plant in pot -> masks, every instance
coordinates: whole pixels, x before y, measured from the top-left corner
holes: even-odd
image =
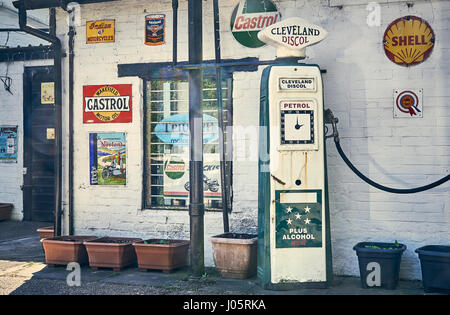
[[[394,243],[372,242],[360,242],[353,247],[358,257],[361,281],[362,288],[379,287],[389,289],[395,289],[398,283],[401,259],[403,252],[407,249],[406,245],[398,243],[396,240]]]
[[[257,235],[253,234],[227,232],[222,234],[214,236],[211,239],[213,252],[213,257],[216,268],[224,278],[246,279],[255,275],[257,268]]]
[[[141,271],[146,271],[149,269],[154,269],[161,270],[166,273],[169,273],[176,269],[187,265],[188,253],[190,242],[186,240],[151,239],[135,242],[133,244],[137,257],[138,266]]]
[[[98,237],[92,236],[58,236],[54,237],[41,239],[45,254],[46,263],[48,266],[61,265],[66,265],[72,262],[76,262],[82,265],[88,263],[88,256],[85,247],[82,242],[95,239]]]
[[[132,243],[142,240],[139,238],[109,237],[102,237],[91,240],[84,241],[83,243],[88,254],[89,264],[94,271],[101,267],[106,268],[111,268],[115,271],[119,271],[124,268],[136,264],[136,255]]]

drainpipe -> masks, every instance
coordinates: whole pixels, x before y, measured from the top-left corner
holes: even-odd
[[[61,204],[62,188],[61,184],[62,174],[62,108],[62,74],[61,70],[62,54],[62,48],[60,40],[53,34],[46,33],[40,30],[27,26],[27,13],[25,7],[24,0],[21,0],[18,6],[19,16],[19,26],[21,30],[27,33],[51,43],[54,49],[54,81],[55,97],[56,119],[56,146],[57,156],[55,162],[55,171],[57,172],[55,182],[55,213],[54,230],[55,236],[61,236]]]
[[[173,18],[173,64],[174,66],[177,65],[177,31],[178,11],[178,0],[172,0]]]
[[[74,141],[73,136],[74,132],[73,115],[73,109],[74,97],[73,93],[74,79],[74,37],[76,33],[73,25],[70,25],[68,34],[69,38],[68,44],[69,46],[69,88],[69,149],[69,208],[68,217],[69,215],[69,235],[74,235],[74,220],[73,216],[74,194],[74,157],[73,159],[74,151]],[[74,8],[68,13],[73,13]]]
[[[203,174],[203,122],[202,99],[202,69],[198,67],[188,71],[189,95],[189,118],[190,140],[190,169],[189,176],[190,184],[189,205],[190,227],[191,268],[193,276],[199,277],[204,274],[204,207]],[[202,0],[188,0],[188,18],[189,64],[199,64],[203,62],[202,47]]]

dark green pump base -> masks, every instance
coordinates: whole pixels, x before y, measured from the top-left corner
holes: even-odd
[[[324,282],[291,282],[272,284],[274,283],[266,283],[264,284],[260,282],[260,284],[265,290],[284,291],[292,290],[307,289],[327,289],[330,285],[330,281],[326,281]]]

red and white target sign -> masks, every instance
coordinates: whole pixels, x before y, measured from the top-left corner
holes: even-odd
[[[394,92],[394,118],[400,118],[404,117],[415,118],[419,118],[423,117],[423,89],[411,89],[407,90],[395,89]]]

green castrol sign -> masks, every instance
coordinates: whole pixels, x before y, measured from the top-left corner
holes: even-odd
[[[281,20],[281,16],[273,2],[269,0],[241,0],[232,13],[230,24],[231,30],[234,37],[239,43],[246,47],[253,48],[264,47],[265,43],[259,40],[257,35],[259,31]]]

